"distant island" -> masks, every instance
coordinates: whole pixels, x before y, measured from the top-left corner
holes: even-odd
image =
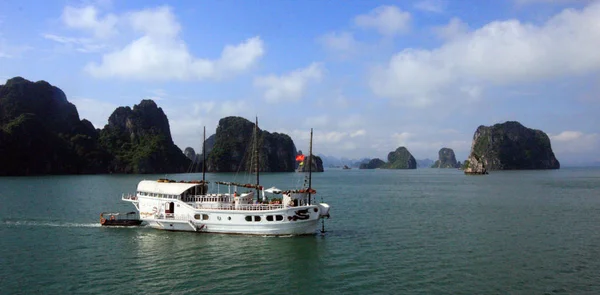
[[[438,153],[438,160],[437,160],[432,164],[431,168],[460,168],[461,166],[460,162],[457,162],[454,151],[452,149],[448,148],[442,148]]]
[[[470,155],[463,165],[465,174],[485,174],[489,171],[498,170],[554,169],[560,169],[560,164],[552,150],[550,140],[546,133],[539,130],[530,129],[515,121],[508,121],[501,124],[496,124],[492,126],[479,126],[474,134]]]
[[[202,157],[191,148],[186,148],[185,154],[173,142],[168,119],[162,109],[152,100],[144,100],[132,107],[119,107],[108,117],[108,124],[101,129],[95,129],[91,122],[80,118],[75,105],[69,102],[63,91],[45,81],[34,82],[16,76],[0,86],[0,164],[0,175],[93,174],[116,173],[178,173],[190,171],[190,167],[196,167],[193,172],[201,171],[199,162]],[[228,117],[220,120],[216,133],[206,140],[208,172],[223,172],[246,171],[250,168],[249,141],[255,124],[241,117]],[[297,164],[295,160],[296,150],[294,142],[288,135],[259,130],[260,170],[271,172],[293,172]]]
[[[361,164],[359,168],[363,169],[417,169],[417,163],[415,159],[406,147],[400,147],[395,150],[389,153],[387,162],[377,158],[373,159],[366,163]]]

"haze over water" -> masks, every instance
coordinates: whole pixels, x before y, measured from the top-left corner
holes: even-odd
[[[382,170],[330,170],[312,175],[317,196],[332,206],[332,218],[326,221],[327,234],[304,237],[274,238],[169,232],[143,228],[103,228],[99,226],[99,213],[103,211],[133,211],[133,205],[120,201],[121,193],[133,192],[139,180],[161,178],[165,175],[9,177],[0,178],[0,294],[98,294],[102,293],[125,294],[260,294],[275,293],[300,294],[600,294],[600,181],[600,169],[565,169],[552,171],[518,171],[494,172],[486,176],[466,176],[454,169]],[[293,188],[304,181],[299,173],[261,174],[261,182],[265,187]],[[207,174],[209,180],[246,180],[232,174]],[[175,179],[198,179],[201,175],[167,175]]]

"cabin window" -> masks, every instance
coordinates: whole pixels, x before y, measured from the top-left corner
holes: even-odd
[[[252,216],[245,216],[245,220],[249,222],[253,221],[252,220]]]
[[[266,215],[266,220],[269,221],[273,221],[274,219],[273,220],[273,215],[268,215],[267,217]]]
[[[209,215],[205,214],[203,214],[202,217],[203,220],[208,220],[209,219]]]
[[[254,216],[254,221],[256,222],[260,222],[261,221],[261,217],[259,216]]]
[[[276,215],[275,218],[276,216],[276,221],[282,221],[283,220],[283,216],[281,215]]]
[[[229,215],[228,220],[231,220],[231,217]]]
[[[199,220],[200,218],[200,214],[195,214],[194,217],[194,219]]]

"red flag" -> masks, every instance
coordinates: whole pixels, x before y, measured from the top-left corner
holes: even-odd
[[[302,154],[300,154],[296,156],[296,161],[300,161],[298,162],[304,161],[305,156]]]

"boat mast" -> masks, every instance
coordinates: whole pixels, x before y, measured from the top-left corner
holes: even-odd
[[[206,164],[205,166],[206,161],[205,146],[206,137],[205,139],[206,130],[205,132],[206,129],[204,125],[203,139],[202,152],[203,156],[202,167],[202,179],[203,185],[204,187],[205,179],[205,170]]]
[[[255,127],[254,134],[255,140],[254,144],[254,148],[256,155],[256,187],[257,201],[260,201],[259,188],[259,160],[258,141],[258,120],[256,115]]]
[[[311,128],[310,140],[309,151],[309,157],[308,161],[309,169],[309,175],[308,194],[309,197],[308,202],[309,204],[313,204],[311,202],[311,192],[312,164],[312,145],[313,129]]]

